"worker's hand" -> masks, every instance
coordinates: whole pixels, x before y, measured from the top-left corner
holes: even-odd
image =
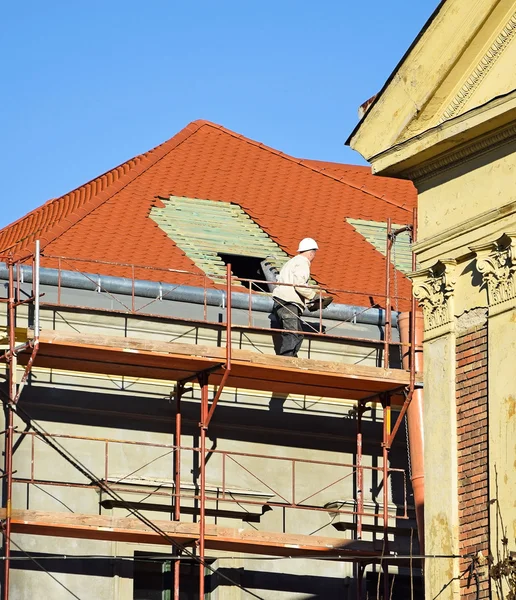
[[[333,301],[333,296],[327,296],[320,298],[319,296],[307,304],[308,311],[315,312],[321,309],[323,310],[329,306]]]

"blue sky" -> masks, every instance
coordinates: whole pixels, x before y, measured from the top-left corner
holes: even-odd
[[[147,0],[90,0],[83,2],[64,0],[8,0],[2,8],[2,35],[0,41],[3,63],[1,124],[2,130],[1,168],[2,194],[0,228],[52,198],[59,196],[136,155],[168,139],[194,119],[207,119],[297,157],[363,164],[361,157],[343,144],[357,121],[357,106],[378,91],[436,6],[439,0],[329,0],[311,3],[306,0]]]

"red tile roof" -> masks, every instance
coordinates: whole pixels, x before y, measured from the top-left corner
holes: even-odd
[[[35,239],[39,239],[45,255],[80,258],[86,261],[120,262],[148,267],[187,271],[191,274],[135,269],[136,278],[200,285],[205,276],[149,216],[152,206],[160,203],[159,197],[172,195],[236,203],[289,254],[295,254],[299,239],[309,236],[316,239],[321,249],[312,266],[313,277],[325,287],[362,293],[338,293],[338,301],[368,306],[370,295],[381,304],[385,285],[385,258],[346,222],[346,218],[407,223],[412,221],[412,210],[416,203],[416,191],[410,182],[374,176],[367,167],[297,159],[206,121],[197,121],[190,124],[174,137],[150,151],[138,156],[59,198],[51,200],[0,231],[0,252],[11,251],[17,256],[32,251]],[[89,262],[72,264],[63,258],[61,267],[111,275],[132,276],[132,268]],[[410,296],[410,283],[398,273],[400,295]],[[42,266],[56,266],[56,260],[43,257]]]

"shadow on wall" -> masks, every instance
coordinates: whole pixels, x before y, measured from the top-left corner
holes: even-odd
[[[356,462],[356,420],[347,414],[323,413],[314,414],[313,410],[294,412],[284,410],[285,397],[274,396],[269,400],[268,411],[266,405],[259,408],[248,404],[222,404],[218,406],[208,432],[208,462],[211,457],[209,450],[217,449],[218,440],[230,440],[276,447],[297,448],[339,453],[343,462]],[[117,430],[117,438],[123,437],[120,432],[125,429],[170,434],[170,443],[173,443],[175,404],[168,398],[154,398],[112,394],[27,385],[19,405],[29,416],[37,421],[83,425],[98,428],[97,435],[111,437],[110,432],[101,430],[111,428]],[[381,450],[382,422],[375,422],[374,418],[363,423],[363,454],[370,456],[372,466],[381,467]],[[194,445],[198,445],[199,402],[192,399],[182,399],[183,424],[182,428],[184,436],[192,436]],[[390,454],[390,466],[407,470],[407,451],[403,425]],[[404,503],[403,479],[400,473],[395,473],[390,481],[393,501],[400,507]],[[382,490],[381,472],[371,474],[371,496],[381,502]],[[193,480],[197,481],[198,467],[195,454],[192,474]],[[47,430],[52,431],[52,426],[44,425]]]
[[[353,454],[356,450],[355,421],[346,414],[334,415],[315,414],[311,411],[285,412],[282,405],[285,398],[274,397],[270,400],[269,411],[238,403],[234,406],[219,403],[209,430],[209,437],[212,441],[219,438],[245,442],[277,445]],[[33,387],[29,385],[25,389],[19,405],[32,419],[50,422],[84,425],[101,428],[123,429],[174,434],[175,404],[168,398],[156,399],[143,396],[132,396],[42,387]],[[182,399],[183,434],[195,436],[198,432],[200,403],[196,400]],[[366,421],[363,426],[365,453],[381,456],[382,423]]]
[[[229,585],[225,581],[216,575],[220,574],[225,575],[241,585],[258,593],[267,590],[284,593],[296,593],[303,594],[303,599],[340,600],[346,597],[346,589],[351,587],[349,578],[291,574],[249,570],[243,568],[237,569],[220,567],[214,576],[215,582],[213,590],[217,587]]]
[[[243,568],[229,568],[219,567],[214,574],[208,575],[205,579],[208,588],[212,593],[218,588],[226,588],[232,586],[219,575],[226,576],[240,585],[256,592],[265,591],[285,593],[302,594],[304,600],[340,600],[347,598],[347,591],[351,592],[354,588],[352,580],[348,577],[343,578],[279,573],[269,573],[261,571],[247,570]],[[59,556],[46,553],[31,552],[31,556],[42,563],[49,572],[56,574],[111,578],[115,576],[132,579],[135,574],[135,564],[132,559],[108,558],[68,559],[64,560]],[[41,572],[41,567],[18,551],[13,551],[14,560],[11,568],[21,571],[34,571]]]

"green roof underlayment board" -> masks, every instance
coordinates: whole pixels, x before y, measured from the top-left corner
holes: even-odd
[[[359,234],[360,234],[380,252],[386,257],[387,223],[348,218],[347,222],[351,224]],[[412,259],[410,237],[407,231],[396,236],[395,246],[392,251],[391,259],[398,270],[405,274],[412,272]],[[400,229],[403,226],[392,224],[392,230]]]
[[[169,198],[161,198],[165,208],[152,207],[150,216],[158,225],[195,264],[213,280],[224,281],[226,273],[226,266],[219,254],[227,254],[260,258],[273,257],[271,263],[280,268],[289,257],[238,205],[224,202],[173,196]]]

